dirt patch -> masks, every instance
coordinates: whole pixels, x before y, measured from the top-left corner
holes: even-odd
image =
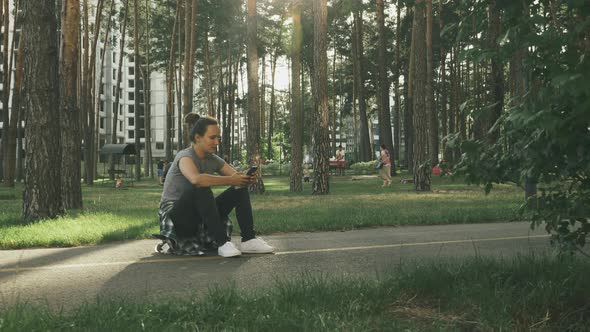
[[[400,299],[391,305],[391,311],[396,317],[412,321],[425,323],[438,322],[463,330],[478,330],[485,329],[479,322],[475,321],[466,320],[464,316],[441,312],[440,310],[426,303],[420,303],[416,300],[416,296]]]

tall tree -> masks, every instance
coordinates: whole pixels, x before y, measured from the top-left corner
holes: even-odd
[[[303,35],[301,23],[301,0],[293,0],[291,8],[291,12],[293,24],[291,43],[291,108],[290,113],[291,135],[291,158],[290,181],[290,192],[302,192],[302,173],[303,151],[303,112],[301,104],[301,88],[300,81],[302,41]]]
[[[248,118],[247,141],[248,150],[247,151],[247,160],[250,165],[258,165],[260,162],[260,119],[258,73],[257,27],[257,19],[256,0],[247,0],[247,62],[248,84]],[[253,192],[260,193],[264,192],[264,185],[261,180],[259,171],[257,176],[258,180],[255,184],[250,187]]]
[[[93,83],[95,82],[96,62],[96,56],[98,41],[100,33],[103,9],[104,5],[104,0],[98,0],[96,8],[93,36],[92,47],[89,46],[90,26],[88,12],[88,0],[84,0],[84,57],[82,71],[83,78],[81,87],[80,113],[82,121],[82,132],[84,143],[84,180],[86,184],[93,184],[94,180],[94,152],[95,148],[94,135],[95,117],[93,104],[94,98],[94,94]]]
[[[372,159],[372,148],[370,144],[369,129],[369,123],[367,115],[367,105],[365,91],[365,73],[364,58],[363,35],[362,5],[357,5],[353,13],[354,25],[354,36],[356,56],[355,57],[355,66],[356,72],[354,76],[356,81],[356,87],[359,109],[360,122],[359,155],[360,161],[367,161]]]
[[[8,129],[5,133],[3,143],[6,143],[5,148],[0,150],[5,151],[3,154],[4,158],[4,166],[3,168],[4,174],[3,178],[5,187],[14,187],[15,172],[16,168],[17,140],[17,130],[19,119],[21,116],[20,104],[22,81],[22,55],[21,48],[19,48],[16,64],[15,79],[15,83],[12,96],[12,103],[10,119],[8,125]],[[17,32],[18,15],[17,14],[13,22],[13,35],[10,52],[10,63],[7,68],[13,68],[12,63],[14,55],[15,43]],[[18,9],[19,1],[15,5],[15,12],[18,12],[19,8]],[[10,78],[8,78],[8,82],[3,85],[10,87]],[[4,93],[5,98],[9,93]],[[0,164],[3,162],[0,159]],[[7,106],[5,109],[8,110]]]
[[[145,126],[145,119],[147,114],[146,109],[150,106],[145,103],[146,96],[143,96],[143,100],[140,99],[140,82],[141,73],[140,75],[141,68],[140,67],[141,61],[139,49],[138,5],[137,0],[133,0],[134,2],[134,73],[135,77],[134,92],[134,105],[135,129],[134,140],[136,153],[135,160],[135,179],[140,181],[141,175],[141,145],[140,140],[141,136],[140,113],[139,109],[143,109],[144,123]],[[150,143],[144,139],[145,145]],[[126,0],[126,7],[128,2],[127,0]],[[115,114],[119,111],[115,110]],[[144,130],[144,138],[145,136],[145,128]],[[144,158],[146,157],[144,153]],[[143,102],[143,104],[139,103]]]
[[[489,118],[488,126],[491,129],[500,117],[504,106],[504,67],[501,59],[499,41],[501,30],[501,20],[497,0],[491,0],[488,9],[489,14],[488,21],[488,36],[489,48],[495,51],[491,61],[491,72],[489,78],[492,91],[492,102],[493,104],[492,113]],[[499,128],[495,127],[493,131],[489,133],[488,142],[495,143],[499,138]]]
[[[117,131],[123,128],[118,128],[120,103],[121,93],[122,89],[120,87],[123,75],[122,70],[125,51],[125,42],[127,31],[128,13],[129,1],[125,0],[124,5],[124,10],[123,23],[121,33],[117,74],[116,81],[114,88],[114,106],[112,115],[111,144],[117,144]],[[114,170],[115,166],[115,157],[111,155],[110,162],[110,170]],[[114,180],[115,172],[110,172],[110,179]],[[134,95],[134,99],[138,100],[137,90]],[[138,128],[138,122],[135,122],[135,127]],[[136,78],[140,75],[136,72]],[[138,109],[136,104],[135,109],[136,111]],[[138,147],[135,151],[139,151]],[[135,86],[139,85],[136,82]],[[134,113],[137,115],[137,111]],[[137,136],[137,129],[136,134]]]
[[[327,87],[327,0],[318,0],[313,2],[314,30],[313,47],[314,45],[314,55],[313,59],[314,71],[313,77],[314,83],[314,113],[313,144],[314,168],[312,190],[313,194],[329,194],[329,161],[330,151],[329,128],[329,117]]]
[[[378,36],[379,43],[378,48],[378,70],[379,74],[378,99],[379,139],[381,143],[385,145],[389,151],[390,156],[394,156],[392,135],[390,113],[389,92],[390,84],[389,84],[386,61],[386,44],[384,16],[384,0],[377,0],[377,14]],[[393,157],[391,159],[392,164],[391,171],[395,173],[395,161]]]
[[[167,72],[167,102],[165,126],[165,157],[170,163],[173,155],[172,153],[173,149],[172,142],[173,144],[173,129],[174,125],[173,121],[174,117],[174,100],[175,96],[173,91],[175,75],[175,45],[177,30],[180,35],[179,26],[181,4],[181,0],[177,0],[176,5],[176,11],[172,34],[170,42],[171,43],[169,57]]]
[[[414,8],[413,28],[414,44],[414,50],[413,54],[415,66],[414,103],[413,111],[414,145],[413,143],[414,159],[413,167],[414,173],[414,184],[416,191],[430,191],[430,164],[428,160],[428,122],[427,111],[425,107],[425,91],[423,88],[426,82],[426,54],[425,11],[424,0],[416,0]]]
[[[194,55],[194,51],[196,44],[194,38],[196,31],[196,12],[197,0],[186,0],[185,7],[185,29],[184,34],[185,38],[184,57],[184,74],[182,82],[183,82],[183,113],[185,116],[192,111],[193,101],[193,86],[194,72],[193,67]],[[183,140],[184,144],[180,143],[180,146],[188,146],[190,143],[190,138],[189,136],[190,128],[185,128],[183,136]]]
[[[25,137],[27,143],[26,156],[25,185],[23,203],[23,216],[25,220],[34,220],[55,217],[63,212],[63,206],[61,200],[61,152],[59,120],[60,115],[59,106],[55,101],[59,99],[57,25],[56,5],[54,1],[23,1],[23,38],[21,46],[23,50],[24,86],[25,86],[24,105],[26,110],[25,119],[27,126]]]
[[[432,0],[426,0],[426,74],[425,97],[425,108],[428,119],[429,151],[430,160],[432,165],[438,164],[439,143],[438,140],[438,123],[437,110],[435,106],[434,93],[434,76],[433,56],[432,35],[433,22],[432,7]]]
[[[395,65],[394,86],[395,102],[394,109],[395,107],[394,116],[394,153],[391,155],[394,160],[400,160],[400,154],[401,122],[401,104],[399,81],[401,70],[401,1],[398,0],[396,6],[396,32],[395,55]]]
[[[5,88],[1,97],[3,114],[2,119],[3,123],[3,127],[1,144],[2,158],[0,158],[0,162],[2,170],[2,178],[6,178],[8,180],[6,185],[13,186],[13,181],[8,173],[8,169],[7,165],[9,152],[8,149],[8,139],[4,138],[8,137],[10,118],[9,113],[10,79],[12,70],[9,70],[8,64],[9,66],[8,60],[10,56],[8,48],[9,40],[9,23],[10,21],[9,0],[2,0],[0,3],[0,20],[4,33],[2,34],[3,54],[2,58],[3,78],[3,85]]]
[[[80,0],[62,0],[61,44],[60,49],[60,96],[61,146],[62,150],[61,169],[61,187],[62,202],[64,210],[73,209],[78,209],[82,207],[81,175],[81,158],[80,154],[81,148],[80,115],[78,104],[79,54],[80,48]]]

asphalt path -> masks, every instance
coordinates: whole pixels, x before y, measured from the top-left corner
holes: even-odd
[[[212,287],[232,285],[247,291],[262,291],[280,280],[290,280],[310,275],[328,277],[376,278],[393,273],[404,262],[452,259],[464,257],[483,256],[509,257],[514,255],[551,250],[548,236],[542,229],[531,231],[528,222],[458,225],[391,227],[338,232],[290,233],[262,237],[277,249],[275,253],[263,255],[245,255],[233,258],[223,258],[213,254],[197,257],[182,257],[154,253],[155,240],[126,241],[104,245],[68,248],[15,250],[0,251],[0,309],[19,303],[47,305],[52,308],[69,310],[85,303],[94,303],[97,299],[121,298],[137,300],[165,298],[171,296],[187,296],[202,294]],[[234,243],[239,243],[239,238],[233,238]]]

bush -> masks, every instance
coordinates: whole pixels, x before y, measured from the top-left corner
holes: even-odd
[[[356,173],[354,174],[373,174],[377,171],[376,170],[375,168],[378,161],[376,160],[371,160],[373,161],[363,162],[358,162],[351,165],[350,168],[351,169]]]
[[[274,176],[279,175],[288,175],[290,172],[290,163],[287,162],[285,163],[280,164],[280,173],[279,170],[279,163],[278,161],[274,161],[266,164],[262,167],[264,176],[265,175],[270,175]]]

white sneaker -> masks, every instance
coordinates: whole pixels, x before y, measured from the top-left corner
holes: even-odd
[[[249,240],[241,244],[241,249],[243,253],[270,253],[274,252],[274,248],[266,243],[265,241],[259,238],[255,238],[250,240]]]
[[[218,248],[218,255],[224,257],[232,257],[241,255],[241,253],[232,242],[228,241],[225,244]]]

